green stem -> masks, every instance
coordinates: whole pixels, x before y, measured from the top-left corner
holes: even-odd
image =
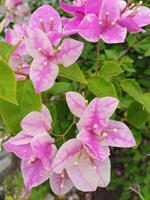
[[[97,74],[100,66],[99,65],[100,49],[99,41],[96,46],[96,71],[95,72],[97,76]]]
[[[64,133],[65,134],[60,135],[60,138],[57,140],[55,141],[57,142],[61,140],[62,138],[64,142],[65,141],[65,137],[74,125],[76,122],[76,116],[75,118],[74,116],[73,121]]]
[[[144,199],[141,193],[133,188],[134,187],[130,187],[130,190],[136,193],[141,199],[141,200],[145,200]]]

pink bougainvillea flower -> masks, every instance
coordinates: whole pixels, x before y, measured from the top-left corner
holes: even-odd
[[[21,124],[23,129],[19,134],[14,137],[11,138],[3,144],[6,149],[11,152],[12,152],[22,160],[21,163],[21,168],[26,188],[27,191],[29,191],[34,187],[44,182],[49,179],[52,162],[53,159],[56,153],[56,146],[52,143],[54,143],[54,139],[48,134],[48,130],[50,130],[51,126],[51,118],[50,114],[48,110],[44,105],[41,112],[33,112],[29,114],[23,119],[22,124]]]
[[[112,97],[98,98],[93,99],[90,103],[86,108],[83,108],[82,105],[85,101],[82,96],[82,98],[78,96],[78,101],[72,101],[80,94],[69,92],[70,93],[66,94],[67,103],[71,111],[76,114],[76,110],[80,111],[81,115],[77,115],[81,118],[77,124],[77,125],[79,132],[77,136],[78,139],[81,140],[88,154],[95,159],[100,160],[104,160],[109,154],[109,146],[120,147],[132,147],[136,145],[134,138],[131,132],[127,126],[122,122],[114,121],[109,119],[109,118],[113,113],[117,107],[118,103],[119,103],[118,100]]]
[[[121,26],[126,27],[129,32],[131,33],[144,32],[144,30],[140,27],[143,27],[150,24],[150,9],[146,7],[142,6],[142,1],[140,1],[137,5],[133,3],[127,3],[124,1],[122,1],[121,17],[118,22]]]
[[[29,70],[30,66],[28,62],[25,59],[28,54],[26,50],[26,48],[24,42],[24,37],[26,36],[26,32],[27,28],[26,24],[15,24],[13,28],[14,29],[10,28],[6,29],[5,39],[7,43],[11,44],[12,45],[17,45],[17,47],[16,49],[11,56],[9,60],[9,64],[12,69],[16,72],[16,76],[17,80],[22,80],[26,79],[27,75],[29,74]]]
[[[94,42],[99,40],[100,31],[98,22],[97,15],[99,11],[99,8],[101,4],[101,0],[97,0],[93,2],[92,0],[82,1],[74,1],[74,4],[72,5],[67,4],[62,0],[60,0],[60,5],[61,7],[64,11],[69,12],[74,15],[74,17],[70,19],[63,20],[64,23],[62,24],[64,25],[63,34],[66,35],[74,34],[78,33],[89,41],[90,41]],[[83,36],[85,34],[86,35],[85,37]],[[85,31],[84,29],[85,27]]]
[[[69,5],[60,0],[60,5],[62,9],[73,14],[75,16],[72,18],[64,21],[64,34],[71,34],[78,33],[87,40],[92,42],[96,42],[100,39],[104,40],[104,42],[109,43],[119,43],[124,42],[126,35],[127,31],[134,33],[142,31],[141,27],[150,24],[150,9],[145,7],[141,6],[141,2],[137,5],[130,4],[120,0],[112,1],[114,0],[95,0],[94,2],[91,0],[84,1],[82,5],[75,3],[75,5]]]
[[[76,139],[71,139],[62,145],[62,147],[58,150],[57,154],[53,163],[53,170],[55,173],[63,175],[66,169],[66,171],[69,177],[72,181],[75,187],[80,190],[85,192],[90,191],[94,191],[99,187],[105,187],[109,184],[110,178],[110,163],[109,158],[105,158],[107,159],[105,161],[101,161],[95,160],[87,154],[80,140]],[[59,183],[59,187],[61,186],[62,182]],[[63,184],[62,187],[63,189]]]
[[[75,40],[73,39],[64,39],[57,49],[54,49],[49,39],[45,33],[41,30],[36,28],[32,31],[30,31],[28,40],[27,38],[26,41],[26,46],[29,53],[34,59],[31,65],[30,72],[30,77],[33,82],[36,92],[39,93],[44,91],[52,87],[58,74],[59,68],[58,69],[58,64],[62,64],[66,67],[68,67],[74,63],[79,57],[83,49],[83,43]]]
[[[56,147],[52,144],[54,141],[47,133],[43,133],[43,134],[32,137],[32,136],[27,134],[26,132],[22,131],[20,134],[15,137],[11,138],[6,142],[4,143],[4,147],[9,151],[14,153],[22,160],[21,164],[21,168],[26,188],[29,191],[34,187],[44,182],[49,179],[49,175],[51,167],[52,160],[55,155],[56,151]]]
[[[32,14],[32,15],[29,21],[29,27],[32,31],[33,28],[37,28],[42,30],[42,31],[46,33],[50,40],[53,45],[58,45],[62,36],[62,22],[61,18],[56,10],[52,7],[48,5],[44,5],[40,7]]]

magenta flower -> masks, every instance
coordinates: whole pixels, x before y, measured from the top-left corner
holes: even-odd
[[[104,40],[104,42],[109,43],[119,43],[124,42],[128,29],[128,31],[134,33],[142,31],[144,30],[140,28],[149,24],[150,24],[150,9],[145,7],[141,6],[141,1],[138,5],[133,4],[125,3],[125,1],[119,0],[98,0],[94,1],[90,0],[84,1],[81,6],[78,2],[73,5],[69,5],[60,0],[60,5],[62,9],[73,14],[75,16],[71,19],[65,20],[64,27],[64,34],[71,34],[78,33],[85,39],[92,42],[96,42],[100,39]]]
[[[110,180],[110,161],[107,157],[105,161],[99,161],[94,159],[87,154],[80,140],[76,139],[71,139],[62,145],[60,149],[58,150],[57,154],[53,163],[53,171],[58,174],[63,175],[66,171],[69,177],[76,188],[82,191],[94,191],[99,187],[106,187],[108,184]],[[63,188],[62,180],[58,186]]]
[[[132,33],[143,32],[145,31],[141,28],[143,27],[150,24],[150,9],[146,7],[142,6],[142,1],[140,1],[137,5],[133,4],[129,4],[124,1],[122,1],[121,4],[121,17],[118,22],[121,26],[126,27],[129,32]]]
[[[51,117],[48,110],[44,105],[41,112],[33,112],[29,114],[23,119],[21,124],[23,129],[19,134],[14,137],[10,138],[9,140],[4,143],[4,147],[9,151],[12,152],[18,157],[22,160],[21,163],[21,169],[26,188],[26,191],[29,191],[34,187],[44,182],[49,179],[51,167],[52,165],[52,160],[53,160],[57,150],[55,145],[52,143],[54,143],[54,139],[48,134],[48,132],[51,128]]]
[[[33,82],[36,92],[39,93],[44,91],[48,89],[53,86],[54,83],[59,71],[58,64],[62,64],[66,67],[68,67],[76,61],[79,57],[83,49],[83,43],[75,40],[73,39],[64,39],[57,49],[54,49],[48,37],[42,30],[35,28],[34,30],[30,31],[29,36],[30,37],[26,39],[26,45],[28,52],[34,59],[31,65],[30,72],[30,77]]]
[[[77,138],[82,142],[84,147],[87,152],[93,159],[100,160],[104,160],[108,157],[109,153],[109,146],[120,147],[132,147],[136,145],[136,143],[132,134],[128,127],[122,122],[111,120],[109,118],[113,113],[117,107],[118,103],[119,103],[117,99],[112,97],[98,98],[93,99],[86,108],[82,106],[85,101],[78,93],[71,92],[67,92],[66,97],[67,103],[70,109],[76,116],[80,117],[80,119],[78,123],[77,122],[77,127],[79,131]],[[80,109],[80,115],[78,115],[79,111]],[[77,95],[78,97],[78,102],[77,99]]]

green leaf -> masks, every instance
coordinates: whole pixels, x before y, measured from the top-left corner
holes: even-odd
[[[122,66],[125,71],[133,73],[136,72],[136,71],[133,65],[134,61],[134,60],[129,57],[129,56],[126,56],[122,57],[120,61],[120,65]]]
[[[144,93],[142,97],[142,102],[144,106],[148,113],[149,112],[150,114],[150,93]]]
[[[143,109],[143,106],[137,102],[133,102],[129,107],[127,111],[127,121],[134,126],[138,128],[142,128],[144,126],[148,119],[149,115],[146,111],[147,110]],[[136,118],[135,115],[135,111],[136,113]]]
[[[142,136],[140,131],[134,128],[132,128],[131,131],[132,132],[134,137],[136,141],[137,146],[139,146],[141,144],[142,140]]]
[[[8,61],[11,55],[14,51],[16,48],[16,46],[13,46],[5,42],[0,42],[0,56],[3,60]]]
[[[56,122],[57,122],[57,111],[56,106],[49,102],[46,106],[47,106],[49,110],[53,120],[52,121],[52,127],[54,127]]]
[[[16,95],[16,79],[15,74],[5,61],[4,61],[0,59],[0,99],[2,99],[11,103],[17,104]]]
[[[117,60],[118,57],[118,53],[114,50],[105,50],[106,57],[110,60]]]
[[[71,85],[70,83],[66,82],[57,82],[59,83],[55,83],[54,86],[47,91],[49,93],[52,95],[58,95],[67,91],[68,91]]]
[[[110,61],[106,61],[108,62],[105,62],[100,71],[99,74],[105,76],[116,76],[122,73],[123,71],[119,64],[116,62]]]
[[[20,105],[14,105],[5,101],[0,100],[0,112],[3,121],[6,126],[11,133],[14,134],[18,133],[21,129],[20,124],[21,120],[29,113],[33,111],[40,111],[42,104],[40,95],[35,93],[32,83],[28,80],[24,81],[18,81],[17,86],[17,96],[18,104]]]
[[[126,79],[122,81],[120,81],[122,89],[125,91],[137,101],[139,102],[140,101],[141,103],[141,99],[142,91],[140,87],[136,81],[131,79]]]
[[[132,96],[135,100],[136,101],[140,103],[144,106],[148,113],[149,112],[150,114],[150,93],[142,93],[142,91],[139,85],[136,81],[130,79],[126,79],[122,81],[121,82],[121,86],[123,90],[127,92],[130,96]]]
[[[111,82],[104,78],[99,76],[95,76],[89,79],[88,80],[88,86],[90,91],[94,93],[97,97],[101,97],[110,96],[118,98],[117,97],[116,91],[114,86]]]
[[[65,68],[64,66],[60,65],[59,68],[59,76],[69,79],[74,81],[79,82],[83,84],[87,84],[87,82],[84,76],[84,75],[80,69],[80,67],[76,64],[74,64],[69,67]]]

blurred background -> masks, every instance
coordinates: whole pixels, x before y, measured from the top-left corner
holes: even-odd
[[[142,108],[144,107],[128,95],[121,92],[118,80],[116,79],[114,81],[112,77],[112,82],[113,82],[122,105],[123,105],[123,109],[119,110],[116,117],[117,119],[125,121],[131,129],[137,141],[137,148],[129,149],[125,149],[111,148],[111,156],[112,170],[111,181],[107,189],[100,189],[93,193],[82,193],[73,189],[65,198],[69,200],[92,200],[150,200],[150,114]],[[107,45],[102,42],[100,44],[100,52],[99,63],[101,67],[105,61],[112,61],[117,63],[121,66],[125,73],[125,75],[121,75],[117,79],[127,78],[135,79],[139,84],[144,92],[150,92],[150,27],[146,27],[146,33],[142,34],[128,35],[125,43],[116,45]],[[0,196],[0,200],[18,200],[23,188],[23,183],[19,167],[21,162],[14,156],[9,153],[5,152],[1,145],[3,141],[5,141],[9,135],[0,118]],[[13,26],[13,23],[22,20],[27,21],[30,14],[37,8],[44,3],[48,3],[54,6],[58,10],[60,14],[67,14],[62,12],[59,7],[58,1],[54,0],[48,1],[41,0],[25,1],[23,7],[15,8],[15,11],[3,5],[3,1],[0,0],[1,5],[0,8],[0,40],[4,40],[4,34],[3,27],[5,18],[10,14],[9,26]],[[95,66],[96,50],[95,44],[84,41],[85,47],[79,62],[78,62],[83,72],[88,75],[92,73]],[[68,124],[62,119],[66,118],[66,107],[64,99],[62,98],[64,91],[73,86],[67,85],[64,86],[57,97],[57,108],[55,117],[57,124],[60,120],[65,128]],[[41,186],[34,189],[31,193],[30,200],[43,200],[54,199],[50,196],[46,196],[50,193],[49,182]],[[150,0],[144,0],[143,4],[150,7]],[[74,36],[78,39],[83,41],[83,39],[78,36]],[[51,90],[51,95],[54,95]],[[61,116],[57,113],[62,113]],[[72,131],[73,134],[75,128]]]

